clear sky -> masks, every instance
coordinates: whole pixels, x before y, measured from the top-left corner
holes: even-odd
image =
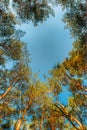
[[[43,79],[43,74],[46,74],[46,76],[48,72],[56,63],[61,62],[65,59],[64,58],[68,56],[68,52],[72,49],[72,40],[74,40],[70,38],[70,35],[69,30],[64,30],[64,27],[65,25],[62,20],[64,12],[62,12],[61,7],[56,7],[58,8],[54,8],[55,13],[55,17],[49,16],[51,17],[47,19],[47,21],[42,22],[44,23],[39,23],[38,26],[35,27],[32,23],[32,22],[27,23],[29,24],[22,24],[22,25],[18,27],[26,32],[25,36],[22,39],[22,40],[28,43],[28,48],[30,52],[31,60],[32,61],[31,64],[30,63],[33,72],[39,72],[39,76],[42,81]]]

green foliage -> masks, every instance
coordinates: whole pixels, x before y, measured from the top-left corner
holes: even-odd
[[[6,61],[8,57],[8,59],[10,58],[14,60],[19,60],[21,58],[22,52],[22,47],[23,43],[20,41],[16,30],[15,29],[16,20],[13,14],[9,12],[8,13],[3,11],[4,10],[1,10],[0,21],[0,64],[4,64]],[[21,33],[20,31],[19,33]]]
[[[54,13],[52,8],[49,4],[49,2],[50,2],[52,1],[42,0],[43,1],[36,0],[32,0],[34,1],[30,0],[22,1],[24,0],[20,1],[18,0],[14,0],[14,6],[16,10],[18,15],[19,15],[19,17],[23,22],[28,21],[32,21],[35,26],[39,23],[37,22],[42,22],[46,20],[47,20],[47,19],[50,15],[50,14],[54,16]]]

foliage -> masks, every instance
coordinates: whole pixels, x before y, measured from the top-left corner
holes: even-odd
[[[9,1],[1,0],[0,5],[1,3],[0,10],[0,129],[12,129],[18,130],[22,129],[43,130],[56,130],[57,128],[60,130],[86,130],[87,120],[86,122],[87,110],[87,84],[86,86],[87,78],[87,54],[86,31],[86,3],[81,0],[53,0],[55,1],[44,0],[38,1],[40,0],[13,0],[13,7],[18,15],[16,16],[8,9]],[[74,38],[73,47],[72,51],[69,53],[69,57],[65,59],[62,63],[54,67],[50,72],[51,75],[46,83],[43,83],[37,79],[33,80],[34,78],[29,65],[30,59],[28,58],[29,54],[27,50],[26,43],[23,43],[20,39],[24,33],[20,30],[16,30],[15,26],[18,24],[17,18],[18,19],[23,22],[28,21],[32,21],[35,26],[40,22],[46,21],[50,14],[54,16],[54,11],[53,13],[52,5],[56,5],[60,4],[66,12],[62,21],[66,22],[67,26],[70,30],[71,34]],[[66,90],[71,93],[71,97],[68,98],[68,104],[65,105],[61,103],[58,96]],[[7,65],[9,62],[9,68]]]
[[[38,1],[40,0],[32,0],[34,1],[30,0],[22,1],[24,0],[20,1],[18,0],[14,0],[14,7],[16,10],[19,17],[23,22],[28,21],[32,21],[35,26],[39,23],[37,22],[42,22],[46,20],[47,20],[47,19],[50,15],[50,14],[54,16],[54,13],[52,7],[50,6],[48,1],[46,0]]]

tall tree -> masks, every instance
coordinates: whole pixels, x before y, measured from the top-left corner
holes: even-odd
[[[22,104],[21,96],[29,85],[30,67],[29,67],[27,51],[24,43],[20,41],[20,37],[23,36],[23,32],[15,29],[16,22],[17,22],[14,16],[8,9],[4,2],[2,0],[1,4],[4,5],[0,7],[0,127],[3,129],[8,128],[8,129],[12,127],[10,126],[15,119],[17,119],[19,116],[18,112]],[[27,55],[27,60],[26,58]],[[14,116],[14,119],[13,118]]]
[[[62,62],[64,63],[58,64],[51,72],[52,76],[52,80],[53,78],[54,80],[53,86],[55,82],[57,85],[55,90],[58,89],[59,91],[59,83],[62,87],[62,90],[64,90],[66,85],[66,90],[68,87],[68,92],[69,90],[71,94],[71,98],[69,98],[67,107],[66,105],[65,107],[64,105],[60,107],[60,105],[56,103],[56,105],[55,105],[62,113],[71,123],[74,129],[81,129],[85,130],[86,128],[87,123],[86,120],[87,117],[85,116],[87,112],[87,84],[86,86],[87,78],[87,52],[86,54],[87,50],[86,37],[87,37],[86,30],[86,3],[82,1],[75,1],[74,4],[71,0],[71,3],[67,3],[68,1],[60,1],[62,5],[65,9],[66,7],[66,12],[64,18],[64,22],[66,22],[67,26],[70,30],[72,35],[74,36],[75,40],[73,44],[73,48],[71,52],[70,53],[69,58],[67,58]],[[68,114],[68,116],[66,112],[66,115],[65,113],[67,109]],[[77,123],[78,125],[74,124]],[[65,2],[65,4],[63,3]],[[63,108],[63,112],[62,110]],[[72,117],[73,116],[75,117]],[[77,127],[78,126],[80,127]]]

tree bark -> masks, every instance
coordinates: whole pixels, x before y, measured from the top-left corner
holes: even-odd
[[[53,117],[51,117],[49,118],[51,126],[51,130],[56,130],[55,123],[55,119],[54,121]]]
[[[40,130],[42,130],[44,117],[44,112],[43,112],[41,117],[40,126]]]
[[[12,86],[9,86],[5,93],[1,95],[0,96],[0,100],[1,100],[9,93],[12,88]]]
[[[15,130],[20,130],[20,128],[24,119],[26,114],[29,107],[32,103],[32,100],[30,99],[28,104],[25,109],[24,108],[23,114],[21,118],[21,119],[18,120],[16,125]]]
[[[79,120],[74,117],[70,115],[70,119],[73,121],[74,121],[79,125],[80,129],[78,130],[85,130],[83,125],[81,124]]]
[[[80,87],[83,91],[87,92],[87,88],[83,86],[80,86],[79,84],[79,89]]]
[[[20,78],[17,77],[16,78],[15,77],[8,88],[7,88],[6,92],[5,92],[1,95],[0,96],[0,100],[1,100],[6,97],[6,96],[11,90],[13,86],[13,83],[18,82],[16,81]]]

